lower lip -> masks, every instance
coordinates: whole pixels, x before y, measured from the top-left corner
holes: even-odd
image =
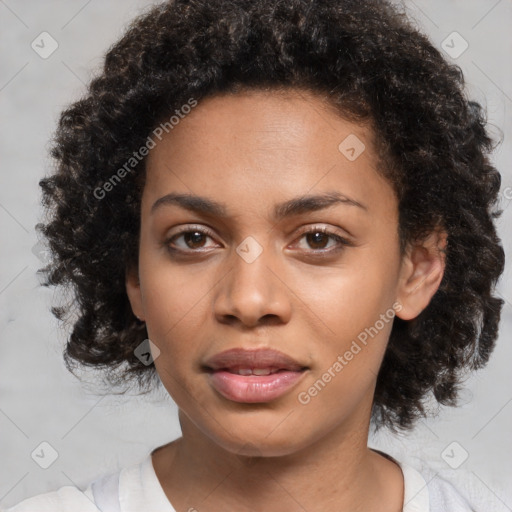
[[[210,376],[210,382],[214,389],[227,399],[235,402],[246,403],[263,403],[272,401],[286,394],[301,378],[304,372],[290,371],[283,371],[268,375],[262,376],[251,375],[247,376],[232,373],[222,370],[220,371],[214,371]]]

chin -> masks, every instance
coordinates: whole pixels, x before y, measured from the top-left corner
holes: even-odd
[[[238,455],[249,457],[279,457],[291,455],[313,443],[315,436],[304,431],[304,424],[300,430],[297,421],[291,420],[293,413],[288,420],[283,420],[287,415],[278,415],[274,413],[270,418],[256,418],[252,415],[230,421],[225,417],[217,423],[209,424],[201,430],[220,447],[229,452]]]
[[[258,438],[247,438],[238,442],[231,439],[222,439],[216,438],[215,441],[220,447],[229,452],[236,455],[250,458],[259,457],[283,457],[295,454],[301,450],[307,443],[303,444],[289,438],[283,439],[276,439],[270,440]]]

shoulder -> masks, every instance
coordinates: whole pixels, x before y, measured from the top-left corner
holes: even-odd
[[[65,486],[55,491],[37,495],[24,500],[3,512],[68,512],[71,510],[74,512],[100,512],[95,504],[90,486],[84,491],[72,486]]]
[[[474,510],[463,495],[448,481],[439,476],[430,469],[426,469],[421,472],[427,481],[430,498],[430,512],[441,512],[448,510],[455,512],[474,512]]]
[[[56,491],[39,495],[29,498],[2,512],[99,512],[103,511],[116,512],[138,512],[142,510],[156,510],[168,512],[175,512],[160,484],[153,467],[151,455],[147,455],[142,461],[94,480],[84,491],[72,486],[63,487]]]
[[[404,476],[405,497],[404,502],[404,512],[416,512],[475,512],[463,495],[449,482],[441,477],[431,469],[427,467],[417,470],[407,464],[399,463],[402,469]]]
[[[407,463],[401,462],[389,454],[374,448],[370,448],[374,451],[396,463],[402,470],[404,482],[404,495],[403,512],[475,512],[463,495],[458,492],[452,484],[441,477],[432,469],[419,460],[421,468],[417,469]]]

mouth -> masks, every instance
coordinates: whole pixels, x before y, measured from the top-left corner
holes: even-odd
[[[275,400],[289,392],[302,378],[308,368],[281,352],[269,349],[248,350],[240,349],[232,349],[213,356],[202,366],[209,379],[212,388],[225,398],[232,401],[242,403],[265,403]]]

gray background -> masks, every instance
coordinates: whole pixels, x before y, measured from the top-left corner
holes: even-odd
[[[128,21],[152,2],[138,0],[82,1],[0,0],[0,117],[1,121],[0,254],[0,504],[7,507],[29,496],[70,485],[82,487],[100,475],[139,461],[152,449],[179,436],[175,405],[162,391],[148,396],[103,396],[94,391],[94,373],[85,377],[90,384],[78,382],[64,367],[61,355],[67,332],[57,325],[49,310],[55,291],[41,288],[35,272],[42,264],[32,249],[38,240],[34,228],[40,216],[38,180],[49,170],[48,143],[60,111],[84,91],[84,85],[100,67],[103,53],[121,34]],[[421,422],[412,434],[395,436],[385,433],[371,439],[370,444],[387,451],[399,459],[420,469],[425,462],[470,499],[477,511],[512,511],[512,495],[508,484],[512,476],[512,393],[510,365],[512,348],[509,342],[512,325],[512,290],[509,264],[498,290],[505,300],[499,341],[488,368],[468,378],[463,405],[459,409],[443,408],[437,418]],[[511,254],[512,189],[511,154],[512,52],[512,0],[404,1],[411,15],[440,49],[445,39],[456,30],[469,44],[467,51],[456,58],[446,57],[462,67],[468,83],[468,94],[485,105],[491,125],[491,133],[504,139],[493,157],[503,176],[502,195],[503,215],[498,225],[507,255]],[[30,456],[43,441],[49,443],[59,456],[48,469],[42,469]],[[46,30],[60,45],[53,54],[44,60],[30,46]],[[462,42],[450,36],[447,42],[457,50]]]

